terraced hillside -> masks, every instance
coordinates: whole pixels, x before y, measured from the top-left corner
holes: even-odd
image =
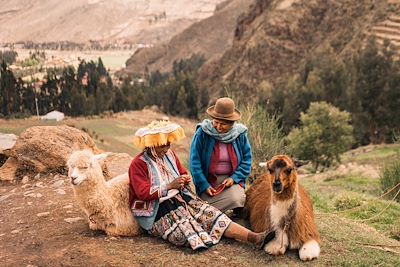
[[[385,39],[389,39],[392,46],[398,51],[396,52],[400,52],[400,16],[394,15],[392,15],[386,20],[377,24],[377,25],[372,28],[371,33],[372,34],[376,37],[378,42],[382,44],[383,43]],[[400,6],[400,1],[398,1],[398,2]]]
[[[400,6],[400,1],[339,0],[335,1],[313,0],[285,1],[257,0],[249,11],[238,20],[232,47],[216,62],[207,62],[200,71],[199,81],[200,89],[206,89],[214,96],[222,93],[220,88],[231,87],[237,87],[238,93],[245,91],[247,95],[259,96],[258,88],[268,88],[284,82],[301,68],[306,57],[313,54],[319,49],[330,46],[338,57],[344,56],[349,50],[357,50],[361,48],[370,34],[375,33],[381,42],[385,37],[390,39],[394,45],[400,46],[400,18],[399,14]]]

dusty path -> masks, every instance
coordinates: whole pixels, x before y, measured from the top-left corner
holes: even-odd
[[[255,249],[249,245],[230,240],[226,240],[205,252],[193,252],[188,248],[177,248],[163,241],[146,236],[131,238],[109,238],[101,232],[94,232],[89,229],[84,214],[74,202],[74,196],[67,177],[58,175],[30,180],[25,184],[0,184],[0,266],[162,266],[203,266],[207,265],[222,266],[254,266],[269,265],[273,258]],[[292,254],[293,261],[298,262],[297,255]]]

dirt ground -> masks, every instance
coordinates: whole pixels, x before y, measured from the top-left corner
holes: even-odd
[[[103,232],[94,232],[89,229],[85,215],[74,201],[74,197],[68,177],[57,174],[33,178],[24,184],[20,182],[16,184],[0,184],[0,266],[148,266],[203,266],[208,265],[223,266],[254,266],[269,265],[274,258],[254,248],[250,245],[231,240],[224,239],[221,243],[204,252],[194,252],[190,249],[185,247],[181,248],[175,247],[162,240],[147,236],[115,238],[106,236]],[[289,253],[285,261],[299,262],[296,253]]]

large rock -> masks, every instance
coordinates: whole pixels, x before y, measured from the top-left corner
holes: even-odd
[[[18,160],[12,157],[7,159],[0,169],[0,181],[12,181],[15,179],[17,168],[18,170]]]
[[[0,167],[6,162],[10,155],[10,149],[14,146],[15,142],[16,144],[17,136],[13,134],[6,134],[0,133]],[[11,166],[10,164],[6,175],[4,172],[3,176],[5,177],[5,176],[9,177],[10,170],[14,168],[11,168],[12,164]],[[0,178],[0,180],[9,180],[9,178]]]
[[[105,179],[108,180],[114,177],[128,172],[129,167],[132,160],[132,158],[129,154],[125,153],[109,153],[108,157],[106,158],[102,164],[102,168]]]
[[[17,160],[17,169],[15,173],[18,177],[27,173],[35,173],[55,171],[63,173],[66,169],[66,162],[71,153],[76,150],[90,149],[95,154],[100,152],[93,140],[87,133],[72,127],[66,126],[37,126],[26,129],[20,136],[10,151],[10,157],[4,165],[0,169],[0,180],[5,180],[10,177],[10,166],[7,162],[15,163]],[[10,160],[12,157],[14,160]]]

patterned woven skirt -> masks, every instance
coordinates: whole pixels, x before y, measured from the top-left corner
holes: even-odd
[[[178,246],[189,245],[194,250],[207,248],[218,243],[231,222],[231,220],[225,214],[220,211],[189,192],[185,193],[180,192],[179,194],[171,198],[160,203],[158,211],[152,228],[149,232],[151,235],[160,237]]]

